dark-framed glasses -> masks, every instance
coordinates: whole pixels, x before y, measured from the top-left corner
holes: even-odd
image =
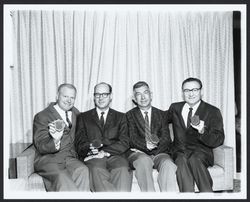
[[[109,93],[94,93],[94,97],[97,98],[104,97],[102,98],[106,98],[111,94]]]
[[[201,88],[194,88],[192,89],[185,89],[182,91],[186,94],[191,93],[189,92],[198,93],[200,89]]]

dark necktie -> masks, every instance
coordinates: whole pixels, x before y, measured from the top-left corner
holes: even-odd
[[[149,123],[148,112],[144,112],[145,114],[145,138],[146,142],[150,141],[151,137],[150,139],[151,133],[150,127]]]
[[[103,129],[104,125],[104,113],[106,112],[101,112],[100,123]]]
[[[191,127],[190,126],[192,114],[193,107],[192,109],[190,106],[187,120],[187,128]]]
[[[68,126],[71,130],[72,124],[68,117],[68,113],[69,112],[65,111],[66,117],[66,121],[68,122]]]

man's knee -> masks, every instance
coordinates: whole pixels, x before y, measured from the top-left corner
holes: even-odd
[[[62,171],[57,172],[56,176],[55,174],[55,181],[58,183],[63,182],[63,183],[67,182],[71,180],[71,178],[68,173],[68,171],[67,173],[65,170]]]
[[[74,174],[74,175],[83,176],[89,176],[89,170],[87,166],[83,165],[75,169]]]
[[[203,160],[202,160],[201,156],[197,155],[191,155],[188,160],[188,161],[191,166],[196,166],[202,164]]]
[[[177,166],[178,167],[182,167],[183,165],[187,165],[188,163],[188,159],[184,156],[178,156],[175,161],[175,163]]]
[[[177,169],[177,167],[175,163],[170,159],[165,159],[162,163],[161,161],[160,168],[161,170],[165,170],[175,173]]]
[[[129,167],[129,163],[127,159],[123,158],[120,158],[118,162],[117,160],[118,165],[115,167],[119,167],[117,168],[122,167],[120,168],[124,167],[122,168],[128,168]]]
[[[140,156],[133,162],[133,166],[137,169],[137,168],[144,169],[149,168],[153,168],[154,162],[153,164],[153,160],[148,156],[146,155],[142,155]]]

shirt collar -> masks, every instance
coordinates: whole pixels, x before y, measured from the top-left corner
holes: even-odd
[[[61,114],[66,112],[60,108],[58,104],[56,104],[55,103],[54,108]]]
[[[201,102],[201,100],[192,107],[194,109],[191,111],[195,112],[199,106]],[[189,108],[191,107],[186,103],[185,104],[187,108]]]
[[[151,115],[152,107],[151,107],[147,110],[140,109],[141,112],[144,118],[145,114],[144,112],[148,112],[148,116],[150,116]]]
[[[109,108],[104,111],[103,111],[96,107],[96,110],[99,118],[101,116],[101,112],[104,112],[104,116],[106,116],[108,114],[109,110]]]

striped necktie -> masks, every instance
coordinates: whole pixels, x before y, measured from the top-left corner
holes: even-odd
[[[193,108],[191,107],[190,106],[188,115],[187,120],[187,128],[191,127],[190,126],[191,121],[192,113]]]
[[[149,123],[148,112],[144,112],[145,114],[145,138],[146,142],[149,142],[151,138],[150,139],[151,133],[150,127]]]
[[[66,117],[66,121],[68,122],[68,126],[71,130],[72,124],[68,117],[68,111],[65,111]]]

